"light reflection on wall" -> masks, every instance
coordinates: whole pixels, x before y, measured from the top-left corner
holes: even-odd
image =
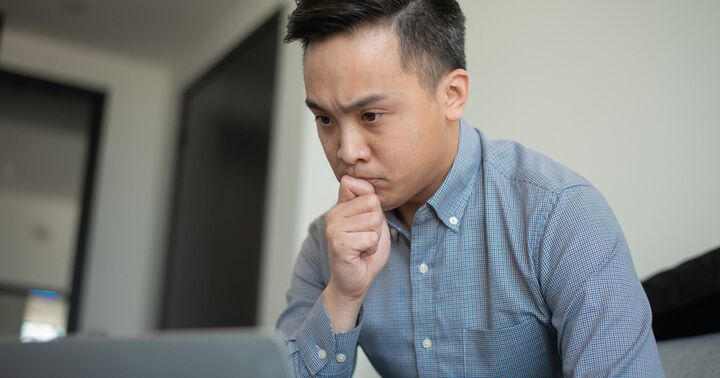
[[[25,313],[21,330],[20,341],[25,342],[44,342],[49,341],[66,336],[66,329],[68,309],[67,301],[59,294],[51,291],[29,290],[26,302]]]

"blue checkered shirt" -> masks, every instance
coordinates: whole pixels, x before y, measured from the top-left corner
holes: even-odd
[[[429,201],[416,212],[410,234],[390,211],[385,213],[391,230],[392,247],[388,263],[373,282],[361,309],[357,327],[350,332],[334,333],[320,297],[330,278],[323,216],[312,224],[295,266],[287,306],[277,324],[286,341],[291,370],[298,376],[352,376],[357,345],[361,346],[377,371],[385,377],[487,377],[620,376],[651,377],[664,376],[651,326],[651,314],[647,299],[637,277],[624,236],[611,209],[597,190],[583,178],[557,163],[514,142],[486,140],[480,132],[461,120],[459,149],[448,177]]]

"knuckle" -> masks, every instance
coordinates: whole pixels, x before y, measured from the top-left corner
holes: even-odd
[[[379,225],[381,222],[381,215],[377,212],[371,212],[373,213],[369,213],[369,215],[370,221],[372,225]]]
[[[345,242],[340,238],[338,233],[334,232],[334,230],[332,230],[328,229],[328,230],[325,234],[325,236],[327,240],[328,247],[334,251],[336,251],[340,250]]]
[[[325,216],[326,222],[330,223],[329,220],[336,218],[337,218],[338,214],[341,210],[341,208],[340,204],[336,204],[327,212]]]
[[[379,197],[375,194],[370,194],[372,195],[368,195],[368,202],[371,207],[376,208],[380,207],[380,202]]]
[[[370,245],[372,246],[376,245],[379,241],[379,234],[376,232],[368,232],[366,238]]]
[[[326,227],[325,232],[328,236],[334,233],[334,231],[336,227],[334,223],[330,221],[326,220]]]

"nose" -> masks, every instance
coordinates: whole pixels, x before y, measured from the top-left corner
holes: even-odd
[[[357,125],[348,125],[345,127],[341,128],[340,143],[340,147],[337,152],[337,157],[348,165],[353,165],[359,162],[369,162],[371,157],[371,151],[361,127]]]

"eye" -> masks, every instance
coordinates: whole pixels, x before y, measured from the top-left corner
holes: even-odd
[[[364,113],[362,116],[362,120],[366,122],[373,122],[378,120],[381,116],[381,114],[379,113]]]
[[[331,123],[331,119],[328,117],[319,115],[315,117],[315,120],[317,124],[325,126],[330,124]]]

